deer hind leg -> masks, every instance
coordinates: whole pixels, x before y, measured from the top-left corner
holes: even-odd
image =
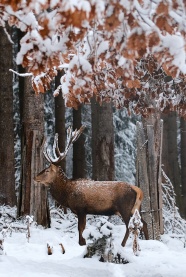
[[[126,243],[129,236],[129,231],[128,226],[130,217],[130,213],[124,213],[120,212],[120,214],[126,226],[126,233],[125,233],[122,243],[120,244],[124,247]]]
[[[121,244],[123,247],[124,247],[129,236],[129,234],[128,223],[126,226],[126,232],[123,240]]]
[[[79,239],[79,245],[86,245],[86,241],[83,237],[82,234],[85,228],[86,224],[86,214],[79,213],[78,216],[78,223]]]

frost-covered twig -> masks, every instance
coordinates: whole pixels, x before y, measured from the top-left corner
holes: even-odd
[[[140,232],[141,228],[142,230],[143,224],[141,221],[141,217],[138,210],[136,209],[134,213],[129,222],[128,229],[129,227],[129,231],[132,235],[133,233],[133,251],[136,256],[138,256],[141,250],[139,246],[138,239]]]
[[[30,232],[30,227],[33,222],[33,216],[28,216],[27,214],[26,219],[27,229],[27,233],[26,237],[27,237],[29,243],[30,235],[31,237]]]

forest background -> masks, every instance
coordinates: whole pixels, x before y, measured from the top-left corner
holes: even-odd
[[[186,16],[186,7],[184,1],[172,1],[93,1],[28,1],[1,1],[0,6],[0,82],[0,93],[1,97],[0,108],[0,205],[17,206],[18,215],[33,214],[38,223],[45,226],[50,226],[46,191],[33,182],[33,178],[44,166],[42,150],[44,134],[49,139],[53,137],[55,132],[58,132],[61,152],[65,147],[65,128],[72,124],[74,129],[86,124],[85,134],[74,144],[73,153],[61,165],[71,178],[91,178],[97,180],[123,180],[141,186],[144,191],[146,201],[143,208],[150,232],[150,238],[158,238],[163,231],[162,220],[162,192],[160,185],[163,181],[162,168],[174,186],[178,208],[182,216],[186,218],[186,150],[185,98],[186,48],[185,44]],[[14,75],[9,69],[20,73]],[[50,89],[46,95],[40,94]],[[163,129],[161,117],[164,123]],[[55,98],[51,97],[53,92]]]

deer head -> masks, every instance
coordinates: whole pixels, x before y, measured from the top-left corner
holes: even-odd
[[[85,127],[81,126],[79,130],[72,131],[72,127],[70,126],[67,130],[67,141],[66,146],[64,152],[60,152],[58,144],[58,134],[55,134],[54,142],[53,145],[52,149],[52,153],[46,141],[45,140],[43,153],[46,159],[50,164],[50,166],[46,168],[37,175],[34,180],[37,182],[41,182],[46,186],[55,183],[57,177],[58,179],[59,174],[65,178],[65,175],[60,166],[58,166],[58,163],[66,157],[69,150],[72,145],[79,137],[83,131]]]

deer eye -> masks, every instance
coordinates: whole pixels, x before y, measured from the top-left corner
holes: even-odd
[[[44,171],[47,172],[49,172],[49,170]]]

